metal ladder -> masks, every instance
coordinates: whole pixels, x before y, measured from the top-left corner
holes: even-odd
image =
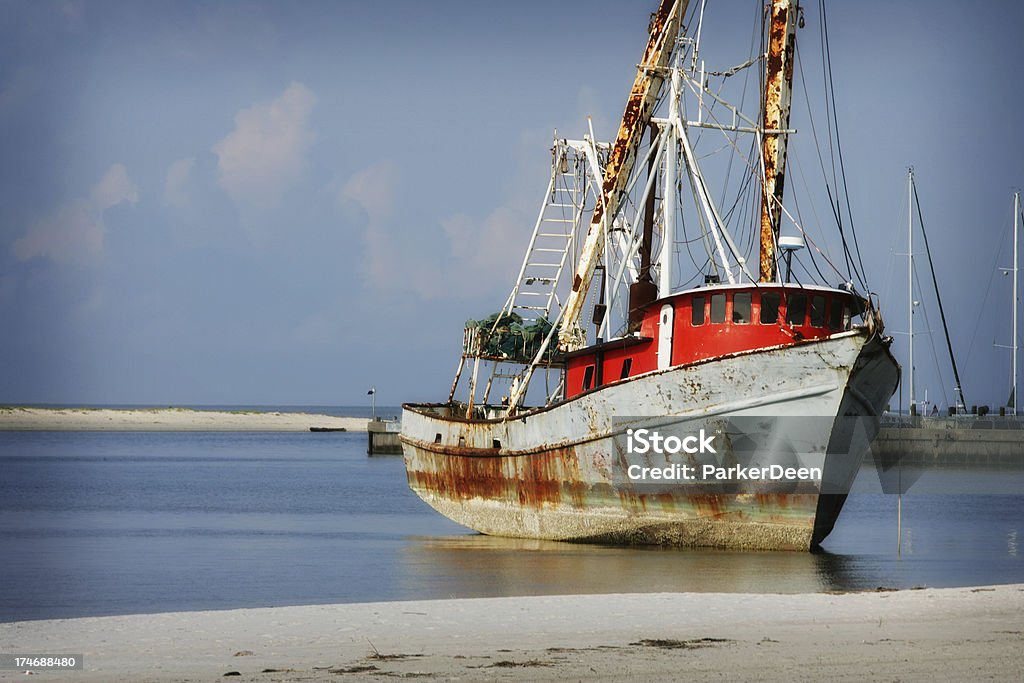
[[[505,314],[514,313],[520,315],[525,323],[535,322],[542,317],[551,320],[553,306],[560,305],[557,292],[570,255],[574,250],[577,228],[582,215],[586,188],[585,161],[576,150],[561,140],[556,140],[553,150],[550,181],[517,279],[504,308]]]
[[[588,141],[568,141],[556,137],[552,149],[552,164],[550,178],[518,276],[502,310],[505,315],[516,313],[526,326],[544,318],[556,326],[561,313],[558,289],[569,285],[563,280],[568,263],[571,274],[576,262],[574,255],[579,229],[583,220],[585,203],[593,172],[589,167],[588,148],[593,159],[597,159],[593,144]],[[482,400],[485,405],[489,400],[496,381],[501,385],[507,384],[511,403],[508,410],[515,411],[529,384],[537,359],[513,370],[501,368],[502,360],[493,360]],[[471,400],[466,413],[468,418],[472,414],[480,357],[474,359],[473,378],[470,385]],[[472,355],[464,353],[459,365],[449,398],[453,398],[466,358]],[[553,327],[537,356],[541,357],[555,335]],[[500,318],[495,323],[495,329],[500,323]]]

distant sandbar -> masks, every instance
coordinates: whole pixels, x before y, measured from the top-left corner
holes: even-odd
[[[5,406],[0,408],[0,431],[308,431],[311,427],[365,432],[368,425],[365,418],[343,417],[307,413],[203,410],[181,408],[125,409],[95,408],[52,408]]]

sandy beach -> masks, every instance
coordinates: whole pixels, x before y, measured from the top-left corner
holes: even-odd
[[[693,593],[529,597],[331,605],[36,621],[0,624],[0,640],[6,653],[83,654],[83,671],[42,674],[32,680],[117,681],[309,681],[376,680],[386,677],[450,680],[824,680],[1020,680],[1024,672],[1024,585],[843,594],[772,595]],[[0,672],[0,680],[24,680],[24,670]]]
[[[178,408],[128,409],[8,407],[0,407],[0,431],[308,431],[312,426],[366,432],[367,419],[302,413],[278,412],[232,412]]]

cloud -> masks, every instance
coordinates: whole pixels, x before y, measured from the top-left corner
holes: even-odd
[[[93,262],[102,254],[107,230],[103,217],[103,211],[123,203],[136,204],[139,196],[138,188],[130,179],[123,164],[114,164],[91,191],[89,197],[74,200],[33,223],[22,237],[13,242],[13,251],[18,261],[27,261],[36,258],[48,258],[57,263],[80,264]]]
[[[219,184],[236,202],[252,204],[262,207],[272,206],[278,202],[284,190],[299,177],[304,167],[304,154],[315,136],[308,128],[308,117],[316,101],[314,94],[303,84],[294,81],[276,98],[268,103],[259,103],[238,112],[235,118],[235,129],[212,148],[218,158]]]
[[[457,214],[440,222],[448,241],[449,254],[463,276],[482,284],[492,283],[511,288],[515,273],[521,264],[523,251],[528,241],[532,225],[525,214],[509,205],[501,205],[480,222],[464,214]]]
[[[191,179],[191,173],[196,158],[186,158],[174,162],[167,171],[164,190],[164,203],[169,206],[180,209],[186,208],[191,204],[189,190]]]
[[[108,171],[101,180],[93,189],[91,195],[93,204],[100,212],[125,201],[134,204],[138,202],[138,188],[129,178],[125,166],[121,164],[115,164]]]
[[[404,234],[392,224],[399,183],[398,167],[392,162],[382,161],[355,173],[343,186],[337,197],[339,206],[361,210],[365,216],[364,241],[366,256],[364,263],[364,276],[372,288],[385,291],[403,291],[411,289],[430,299],[440,292],[438,280],[439,271],[436,258],[431,258],[431,245],[424,243],[422,232]]]
[[[392,161],[382,161],[355,174],[346,182],[338,196],[339,203],[343,205],[354,203],[360,206],[366,213],[371,225],[379,225],[389,221],[394,212],[398,181],[398,168]]]
[[[338,194],[339,204],[344,207],[357,206],[365,215],[364,245],[365,249],[364,272],[367,284],[380,291],[412,293],[425,300],[447,297],[469,297],[509,287],[520,264],[521,253],[529,237],[530,219],[510,203],[501,205],[482,220],[476,220],[467,214],[459,213],[431,225],[420,222],[394,222],[400,185],[398,168],[391,162],[384,160],[352,175]]]

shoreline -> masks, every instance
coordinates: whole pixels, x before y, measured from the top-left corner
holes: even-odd
[[[315,427],[354,432],[366,432],[368,419],[307,413],[209,410],[182,408],[57,408],[2,406],[0,410],[0,431],[224,431],[306,432]]]
[[[85,668],[70,675],[77,681],[176,681],[233,677],[243,681],[288,681],[380,680],[380,676],[475,680],[675,680],[716,677],[745,680],[819,680],[823,678],[940,680],[1019,679],[1024,671],[1022,623],[1024,584],[1002,586],[830,594],[747,594],[681,593],[517,597],[285,607],[0,623],[0,636],[8,653],[80,654]],[[0,671],[0,680],[23,679],[25,669]]]

